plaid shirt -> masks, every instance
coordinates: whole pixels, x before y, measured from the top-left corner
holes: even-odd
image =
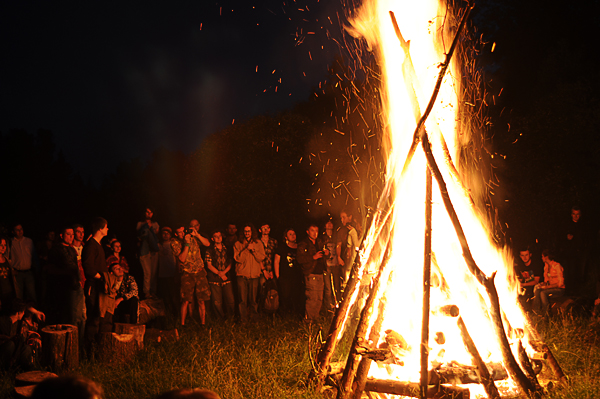
[[[223,271],[232,263],[228,255],[227,248],[223,244],[220,251],[216,246],[212,245],[206,252],[206,262],[211,264],[215,268],[219,271]],[[212,282],[223,282],[220,276],[216,275],[208,269],[208,280]]]
[[[265,248],[265,258],[262,260],[264,269],[270,272],[273,268],[273,260],[277,247],[277,240],[273,239],[273,238],[269,237],[266,247],[262,239],[260,241]]]

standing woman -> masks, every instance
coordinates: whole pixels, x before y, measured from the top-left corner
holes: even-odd
[[[129,274],[129,268],[128,263],[124,256],[120,255],[122,248],[121,244],[118,240],[114,240],[111,244],[112,254],[106,260],[108,267],[114,263],[119,263],[120,266],[123,272]]]
[[[278,279],[280,303],[282,311],[292,313],[299,315],[303,315],[304,304],[303,285],[303,274],[296,260],[297,249],[296,234],[293,229],[287,229],[284,233],[284,241],[283,245],[279,246],[274,258],[274,269],[276,278]]]

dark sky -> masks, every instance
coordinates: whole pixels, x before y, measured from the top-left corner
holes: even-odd
[[[0,131],[5,133],[11,128],[23,128],[34,134],[40,127],[52,130],[59,148],[63,150],[69,162],[86,177],[98,178],[115,167],[119,161],[139,156],[146,157],[159,146],[186,151],[194,150],[207,135],[257,114],[279,111],[307,98],[312,88],[326,78],[327,66],[340,49],[327,35],[340,35],[336,14],[337,2],[244,0],[242,1],[202,1],[51,2],[43,1],[5,1],[0,6],[0,29],[2,61],[0,65]]]

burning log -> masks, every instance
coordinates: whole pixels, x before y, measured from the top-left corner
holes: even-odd
[[[555,358],[549,347],[545,343],[538,341],[530,341],[530,345],[537,351],[546,354],[546,362],[552,371],[555,377],[559,382],[563,384],[567,384],[568,380],[558,362]]]
[[[454,364],[450,366],[443,366],[430,372],[429,385],[444,384],[450,384],[454,385],[465,384],[482,384],[482,380],[479,376],[477,367]],[[502,365],[498,363],[490,363],[485,365],[489,372],[491,380],[496,381],[505,380],[509,377]]]
[[[435,314],[440,314],[449,317],[457,317],[461,314],[460,313],[458,306],[454,305],[447,305],[440,307],[432,312]]]
[[[431,233],[432,235],[432,178],[431,171],[427,168],[426,175],[426,201],[425,224],[424,259],[423,282],[423,299],[422,322],[421,338],[420,357],[420,390],[419,395],[420,399],[426,399],[427,395],[428,379],[429,331],[430,301],[431,262],[432,250]]]
[[[467,329],[462,317],[458,317],[457,323],[465,346],[472,358],[473,362],[477,367],[480,380],[488,396],[493,399],[500,398],[498,391],[491,376],[476,347]]]
[[[344,372],[339,388],[337,398],[340,399],[345,399],[349,398],[351,392],[351,388],[355,378],[361,356],[357,351],[357,347],[364,344],[366,333],[370,318],[372,317],[375,299],[379,292],[381,285],[381,277],[389,259],[390,250],[390,244],[388,243],[382,264],[380,265],[377,276],[373,280],[373,285],[370,293],[362,310],[360,318]]]
[[[491,316],[494,327],[500,346],[505,365],[509,374],[524,393],[530,396],[535,395],[535,388],[521,369],[514,357],[504,329],[500,308],[498,296],[494,283],[495,272],[489,280],[474,261],[458,216],[453,206],[443,177],[431,150],[431,145],[426,133],[421,142],[426,156],[429,167],[437,181],[443,200],[445,206],[455,230],[463,251],[463,256],[469,269],[481,285],[485,287],[490,299],[491,307]]]
[[[420,389],[420,383],[415,383],[385,380],[370,379],[366,381],[365,389],[366,391],[413,397],[418,397]],[[426,398],[465,399],[470,398],[470,392],[468,388],[453,386],[440,385],[438,386],[428,386],[426,392]]]
[[[534,371],[529,358],[523,346],[521,341],[519,339],[519,343],[518,350],[519,360],[527,376],[535,387],[537,391],[542,392],[542,389],[540,385],[535,372]]]

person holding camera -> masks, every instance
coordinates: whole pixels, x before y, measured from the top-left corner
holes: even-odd
[[[325,260],[330,254],[325,243],[319,237],[319,229],[317,225],[311,224],[307,231],[308,237],[303,240],[298,244],[297,251],[297,260],[304,274],[306,299],[305,313],[305,321],[309,323],[318,323],[323,300],[324,280],[323,275],[326,270],[326,265]]]
[[[244,322],[248,320],[248,307],[255,315],[258,311],[257,297],[259,284],[259,278],[263,270],[263,261],[265,257],[264,245],[259,241],[256,229],[253,224],[246,224],[243,229],[243,235],[240,240],[234,244],[234,256],[236,263],[236,269],[237,283],[240,302],[239,307],[241,321]]]
[[[181,325],[184,326],[186,317],[188,312],[188,306],[196,297],[201,324],[204,325],[206,317],[205,301],[210,300],[211,293],[207,278],[207,273],[201,256],[200,245],[209,246],[209,241],[198,233],[199,223],[194,219],[190,225],[194,227],[186,230],[183,226],[178,227],[175,232],[177,240],[172,240],[171,245],[174,254],[178,261],[181,278]]]

